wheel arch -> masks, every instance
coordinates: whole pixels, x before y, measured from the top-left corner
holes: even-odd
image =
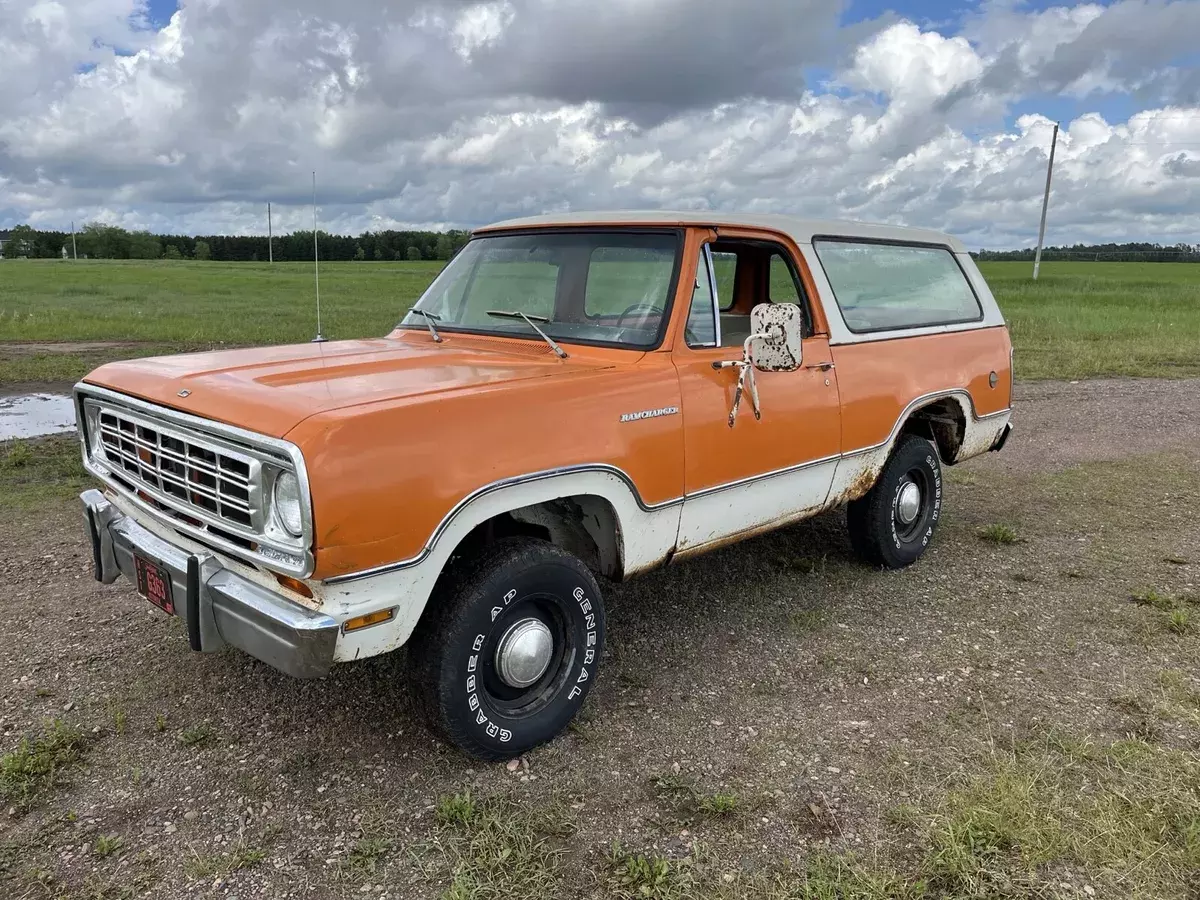
[[[954,393],[930,400],[911,410],[889,445],[889,455],[903,434],[912,434],[928,439],[937,447],[941,461],[945,464],[952,465],[956,462],[966,439],[969,418],[975,419],[973,404],[969,395]]]

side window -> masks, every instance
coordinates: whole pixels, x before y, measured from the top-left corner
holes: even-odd
[[[711,254],[721,311],[727,311],[732,308],[735,297],[735,280],[738,257],[736,253],[725,251],[713,251]]]
[[[769,300],[773,303],[791,303],[803,306],[801,299],[801,293],[791,266],[779,252],[775,252],[771,255],[769,277]]]
[[[938,247],[884,244],[822,239],[814,242],[814,247],[824,269],[847,326],[852,332],[868,332],[978,321],[983,317],[980,304],[954,256],[948,249]]]
[[[719,344],[711,275],[709,267],[710,255],[706,250],[700,256],[695,278],[692,300],[686,325],[685,338],[689,347],[713,347]]]

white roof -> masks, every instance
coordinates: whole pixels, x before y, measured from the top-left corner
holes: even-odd
[[[558,225],[621,224],[676,226],[696,225],[739,226],[768,229],[787,234],[798,244],[810,244],[814,236],[834,236],[931,243],[947,245],[956,252],[967,253],[966,247],[958,239],[937,231],[926,229],[838,220],[810,219],[780,214],[744,214],[713,211],[640,210],[636,211],[576,212],[543,215],[502,221],[475,230],[481,232],[499,229],[545,227]]]

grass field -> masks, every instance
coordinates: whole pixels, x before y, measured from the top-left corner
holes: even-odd
[[[103,360],[212,346],[307,341],[315,332],[312,270],[305,264],[85,261],[11,261],[0,264],[0,384],[73,380]],[[1085,378],[1103,375],[1176,376],[1200,374],[1200,267],[1185,264],[1069,263],[1044,264],[1040,281],[1033,283],[1027,263],[989,263],[982,267],[1011,326],[1020,378]],[[334,339],[386,334],[437,273],[441,263],[328,263],[321,272],[324,333]],[[90,347],[61,353],[62,348],[18,347],[12,342],[122,342],[120,347]]]

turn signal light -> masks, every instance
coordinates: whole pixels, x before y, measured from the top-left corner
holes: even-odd
[[[277,579],[281,585],[307,598],[312,598],[313,594],[310,588],[303,582],[297,579],[284,575],[276,574]]]
[[[395,617],[395,608],[389,608],[349,619],[343,624],[343,631],[347,633],[374,625],[390,621]]]

